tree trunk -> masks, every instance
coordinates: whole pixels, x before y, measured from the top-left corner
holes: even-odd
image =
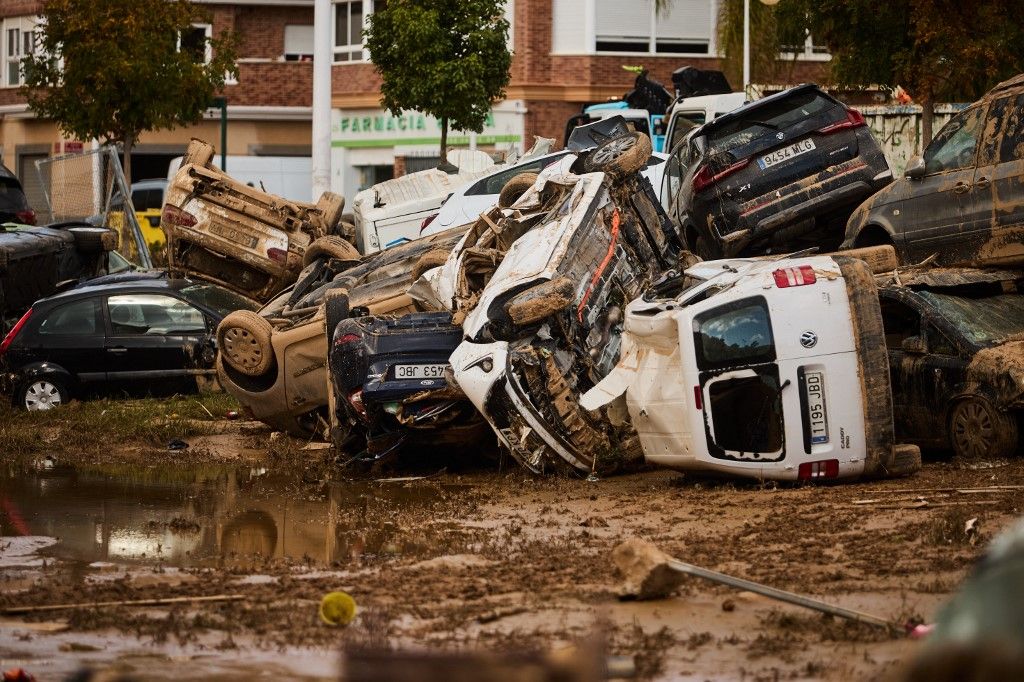
[[[448,117],[442,117],[441,122],[442,126],[440,148],[440,160],[439,165],[447,165],[447,144],[448,122]]]
[[[130,194],[131,184],[131,152],[133,147],[133,143],[131,139],[125,139],[123,142],[123,157],[122,168],[125,179],[126,186],[125,190]]]
[[[919,153],[923,153],[924,149],[930,144],[932,137],[934,110],[934,104],[931,92],[924,92],[921,99],[922,113],[922,144]]]

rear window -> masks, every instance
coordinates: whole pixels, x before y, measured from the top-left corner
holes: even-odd
[[[260,308],[252,301],[224,288],[208,284],[195,284],[184,287],[178,293],[189,301],[213,310],[222,317],[236,310],[248,310],[255,311]]]
[[[12,178],[0,177],[0,208],[9,209],[22,209],[27,207],[27,200],[18,180]]]
[[[724,451],[770,454],[782,450],[784,429],[782,416],[781,393],[775,367],[771,366],[771,371],[756,371],[754,376],[732,377],[708,385],[709,407],[714,428],[714,443]]]
[[[792,128],[796,125],[819,117],[824,113],[838,106],[835,101],[815,90],[806,90],[774,102],[757,106],[742,114],[740,118],[708,133],[709,149],[712,154],[719,154],[733,151],[750,144],[759,138]],[[746,154],[739,154],[735,158],[742,158]]]
[[[466,191],[466,196],[471,196],[499,194],[505,185],[513,178],[522,173],[538,173],[545,168],[561,159],[565,154],[557,156],[544,157],[503,171],[483,179]]]
[[[1024,296],[1017,294],[1006,294],[982,298],[971,298],[924,291],[919,295],[929,302],[962,334],[973,343],[980,345],[990,345],[1021,337],[1024,333]]]
[[[752,297],[716,307],[697,316],[694,321],[694,338],[699,369],[710,369],[741,366],[774,361],[775,351],[769,313],[764,297]]]

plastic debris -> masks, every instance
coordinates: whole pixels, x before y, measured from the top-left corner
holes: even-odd
[[[356,614],[356,602],[348,593],[341,591],[328,592],[322,599],[319,608],[319,617],[325,624],[333,626],[348,625],[354,618]]]

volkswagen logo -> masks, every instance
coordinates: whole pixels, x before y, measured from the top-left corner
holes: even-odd
[[[780,140],[782,140],[784,137],[784,132],[781,131],[776,133],[776,137]]]
[[[805,348],[811,348],[815,346],[818,340],[817,335],[812,331],[806,331],[801,334],[800,339],[800,344]]]

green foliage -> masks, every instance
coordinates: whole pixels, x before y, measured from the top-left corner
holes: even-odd
[[[235,38],[227,33],[209,42],[214,54],[210,64],[204,64],[187,50],[178,51],[178,34],[207,19],[204,10],[184,0],[48,0],[43,6],[44,27],[40,52],[24,60],[26,85],[22,88],[31,108],[40,116],[54,120],[65,134],[82,139],[120,141],[129,149],[143,131],[170,128],[197,123],[216,91],[222,87],[227,72],[235,72]]]
[[[783,46],[796,45],[802,46],[805,40],[805,29],[796,22],[787,22],[793,5],[786,7],[786,0],[774,7],[767,6],[757,0],[750,0],[750,41],[751,79],[753,83],[777,82],[789,82],[789,74],[777,58]],[[730,83],[737,89],[742,87],[743,37],[743,22],[744,0],[722,0],[719,9],[718,32],[717,38],[720,51],[724,54],[723,69]]]
[[[364,33],[365,44],[377,71],[382,77],[382,102],[394,115],[410,109],[432,115],[442,122],[444,139],[449,125],[455,129],[481,132],[493,102],[504,97],[504,89],[510,78],[511,55],[507,48],[508,22],[503,15],[503,0],[389,0],[385,8],[369,16],[369,27]]]

